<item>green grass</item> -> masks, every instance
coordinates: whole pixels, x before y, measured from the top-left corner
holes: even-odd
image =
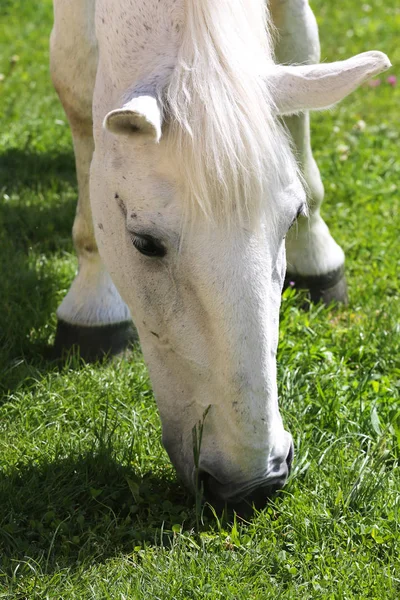
[[[2,0],[0,11],[0,132],[0,488],[0,598],[15,599],[224,599],[398,599],[400,595],[400,480],[398,466],[400,450],[400,290],[399,281],[400,87],[391,87],[382,75],[379,88],[363,87],[334,110],[313,116],[313,143],[326,187],[325,216],[334,235],[346,251],[350,306],[336,310],[314,307],[308,314],[300,311],[301,299],[289,290],[283,300],[278,370],[282,412],[296,442],[295,470],[284,493],[249,521],[220,522],[207,508],[197,516],[195,499],[188,495],[177,479],[160,441],[160,425],[145,366],[138,350],[131,361],[83,366],[75,356],[63,368],[46,361],[44,352],[55,336],[55,310],[71,282],[76,266],[70,235],[76,195],[73,155],[69,130],[48,76],[48,36],[51,25],[51,1]],[[400,18],[397,0],[371,0],[368,6],[354,0],[335,4],[316,0],[312,2],[320,24],[323,60],[335,60],[370,48],[386,51],[395,65],[392,74],[399,76],[400,48],[398,41]],[[367,126],[362,132],[357,124],[363,120]]]

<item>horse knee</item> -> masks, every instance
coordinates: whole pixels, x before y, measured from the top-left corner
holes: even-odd
[[[65,32],[60,33],[55,25],[50,37],[50,71],[53,84],[62,104],[73,132],[75,135],[92,136],[92,101],[97,65],[97,46],[90,43],[80,36],[73,36],[66,38]]]
[[[271,0],[271,13],[273,21],[278,33],[275,46],[275,51],[277,62],[284,64],[307,64],[318,63],[320,59],[320,46],[318,28],[317,22],[309,4],[308,0]]]
[[[82,207],[78,207],[77,213],[74,222],[72,232],[73,240],[76,251],[79,258],[89,258],[98,252],[94,234],[92,220],[90,215],[85,217],[81,212]]]
[[[113,355],[118,354],[129,346],[137,337],[128,308],[120,297],[110,277],[104,268],[96,251],[92,254],[91,259],[84,255],[80,256],[78,273],[57,311],[57,328],[54,349],[55,356],[60,356],[74,346],[78,348],[81,357],[86,360],[95,360],[105,355]]]
[[[300,218],[298,224],[289,233],[286,238],[287,272],[285,285],[308,290],[310,300],[314,302],[323,301],[326,305],[334,301],[347,304],[347,289],[344,268],[345,256],[343,250],[335,241],[330,233],[329,229],[317,210],[309,219]]]
[[[311,213],[319,209],[324,199],[325,191],[320,172],[314,157],[313,157],[311,153],[303,163],[303,174],[305,182],[306,182],[309,199],[309,209]]]

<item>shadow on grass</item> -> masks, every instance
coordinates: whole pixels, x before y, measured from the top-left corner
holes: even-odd
[[[12,9],[12,4],[13,4],[12,0],[2,0],[2,2],[0,6],[0,17],[2,17],[6,16],[10,14]]]
[[[74,197],[75,173],[73,154],[32,153],[12,149],[0,155],[0,190],[2,197],[0,204],[0,267],[1,277],[0,312],[2,324],[0,331],[0,371],[11,371],[16,361],[26,359],[35,363],[43,363],[43,354],[54,329],[55,321],[54,315],[59,299],[57,298],[63,276],[54,260],[63,253],[72,251],[71,232],[76,202]],[[3,376],[0,388],[8,388],[7,382]]]
[[[77,198],[75,170],[73,154],[36,153],[14,149],[0,155],[0,190],[2,197],[0,205],[0,241],[7,246],[10,255],[22,250],[26,253],[33,248],[37,248],[42,252],[54,252],[72,248],[71,233]]]
[[[53,152],[35,152],[29,149],[12,148],[4,152],[0,153],[0,186],[7,189],[7,193],[13,192],[25,188],[36,190],[38,187],[42,189],[54,186],[54,182],[58,181],[65,180],[75,185],[75,165],[73,152],[58,152],[55,148]]]
[[[41,565],[43,571],[49,573],[64,567],[70,567],[87,559],[102,561],[120,551],[132,552],[137,545],[164,543],[169,536],[160,532],[170,530],[173,524],[181,521],[193,508],[193,499],[189,498],[179,483],[172,480],[173,468],[164,474],[156,475],[149,474],[140,480],[132,467],[120,465],[107,449],[73,458],[59,459],[47,464],[16,467],[9,475],[0,475],[0,569],[9,574],[19,561],[32,560]]]

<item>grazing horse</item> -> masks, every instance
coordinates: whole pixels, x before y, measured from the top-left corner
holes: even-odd
[[[324,190],[310,147],[308,110],[326,108],[344,97],[365,80],[391,66],[385,54],[369,51],[342,62],[318,65],[319,49],[317,25],[306,0],[271,0],[269,8],[256,0],[54,0],[55,23],[51,38],[51,75],[71,126],[80,195],[72,234],[79,261],[79,271],[58,311],[57,345],[81,344],[82,351],[118,350],[130,339],[132,314],[149,370],[162,421],[164,446],[182,479],[193,488],[200,481],[206,497],[215,502],[263,501],[285,484],[293,453],[292,438],[284,428],[278,406],[276,371],[279,310],[287,263],[290,277],[317,285],[323,298],[343,299],[343,252],[331,236],[319,212]],[[194,448],[193,430],[205,415],[200,448]],[[279,35],[270,35],[274,23]],[[298,216],[297,228],[289,230]]]

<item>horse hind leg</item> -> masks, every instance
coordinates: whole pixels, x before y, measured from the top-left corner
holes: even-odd
[[[94,0],[54,0],[54,25],[51,37],[50,50],[52,79],[69,121],[73,139],[78,185],[78,203],[73,228],[73,239],[78,259],[78,272],[68,292],[57,311],[58,322],[55,343],[55,354],[59,355],[73,346],[78,346],[81,358],[92,360],[104,354],[116,354],[123,350],[134,338],[134,331],[129,311],[122,300],[104,267],[97,248],[93,228],[89,194],[89,173],[94,147],[92,131],[92,98],[97,66],[97,50],[94,34]]]
[[[310,213],[308,218],[300,217],[286,237],[287,268],[286,284],[293,283],[296,287],[308,289],[313,302],[323,301],[326,305],[334,301],[347,303],[347,288],[344,273],[344,252],[332,237],[326,224],[320,214],[320,209],[324,196],[324,190],[318,167],[313,157],[311,146],[309,112],[285,118],[285,122],[291,134],[309,193]],[[320,61],[320,47],[317,23],[307,0],[269,0],[273,20],[278,32],[275,50],[277,62],[285,64],[295,63],[299,64],[316,63]]]

